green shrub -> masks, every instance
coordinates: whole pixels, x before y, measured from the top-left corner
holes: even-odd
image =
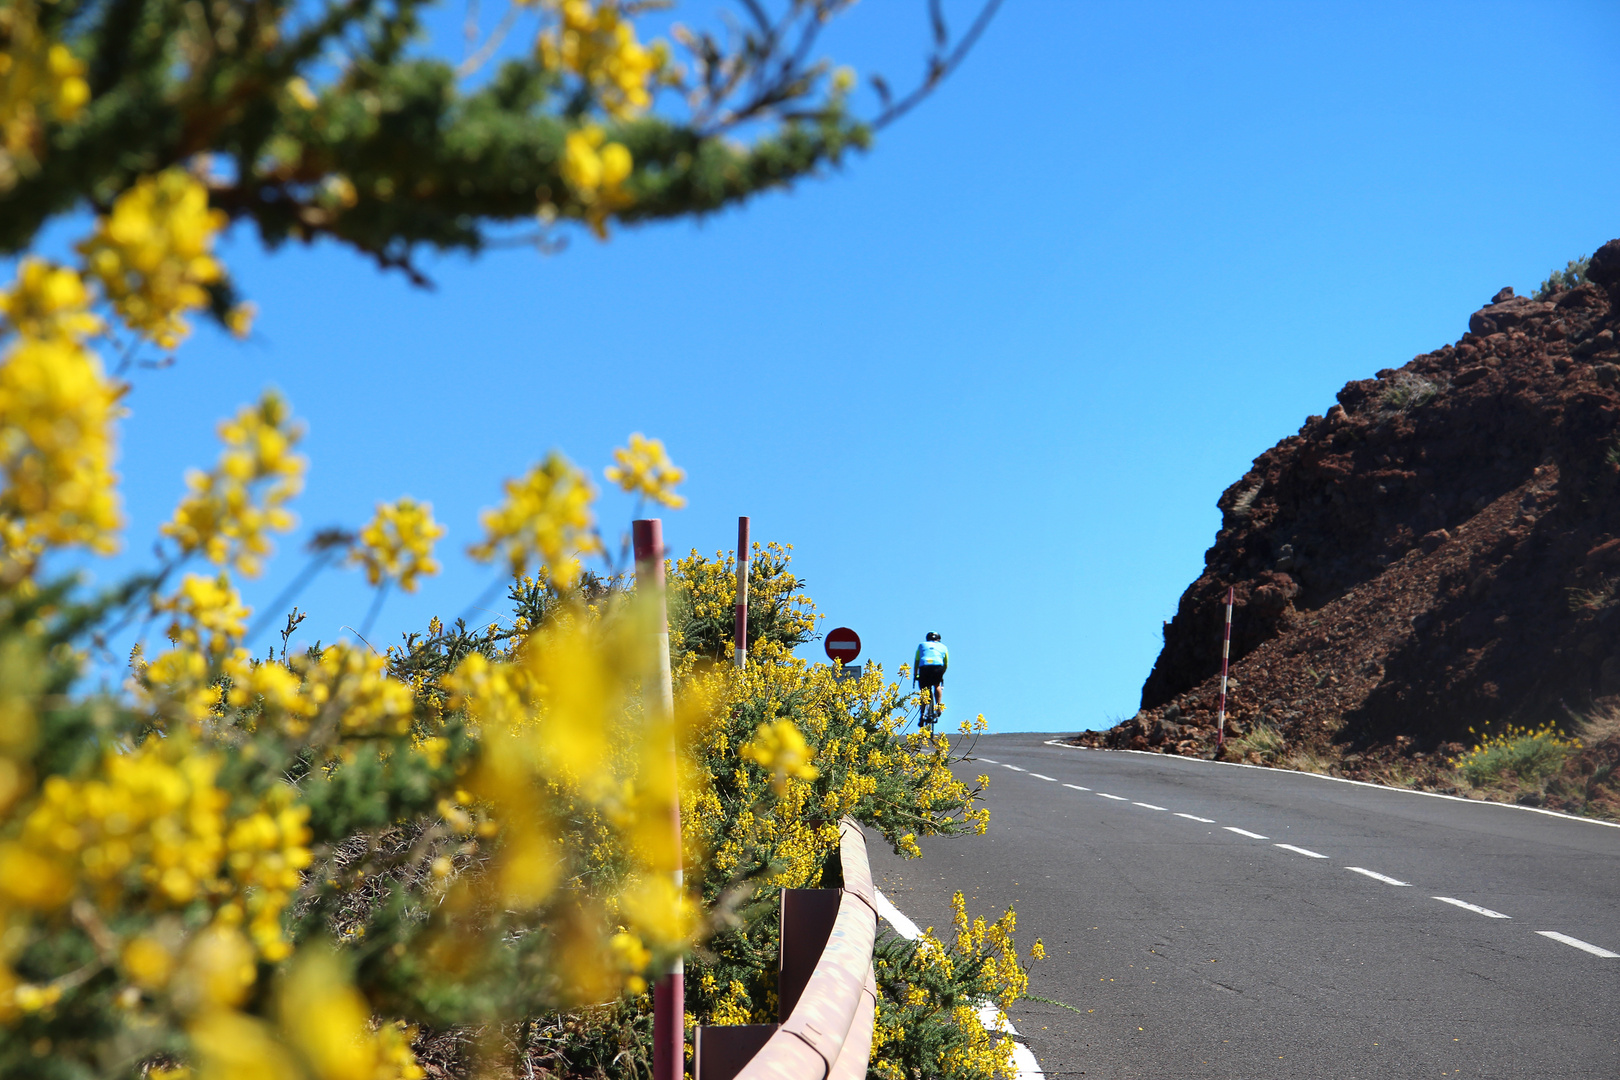
[[[1451,763],[1475,787],[1489,786],[1511,778],[1525,785],[1538,785],[1560,770],[1568,754],[1581,746],[1580,740],[1565,736],[1549,722],[1536,729],[1509,725],[1503,732],[1485,738],[1471,750]]]
[[[1586,274],[1591,258],[1584,255],[1568,262],[1564,271],[1554,270],[1541,284],[1534,295],[1536,300],[1546,300],[1557,293],[1573,288],[1586,280]]]
[[[1438,387],[1432,382],[1419,376],[1403,372],[1397,376],[1385,390],[1380,401],[1388,409],[1401,410],[1420,407],[1432,399],[1438,393]]]
[[[1280,758],[1287,748],[1285,739],[1279,730],[1267,721],[1258,720],[1247,734],[1239,738],[1229,740],[1229,744],[1239,757],[1243,757],[1252,752],[1268,763]]]

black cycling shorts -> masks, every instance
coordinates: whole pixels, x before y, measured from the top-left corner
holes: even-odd
[[[944,666],[924,664],[918,667],[916,673],[917,680],[921,688],[926,689],[942,685],[945,670]]]

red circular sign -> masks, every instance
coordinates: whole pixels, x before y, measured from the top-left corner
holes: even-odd
[[[826,653],[831,659],[841,661],[846,665],[851,663],[859,656],[861,649],[860,639],[853,629],[841,627],[829,632],[826,636],[824,645]]]

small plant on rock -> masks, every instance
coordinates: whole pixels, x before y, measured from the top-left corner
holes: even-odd
[[[1436,384],[1429,380],[1409,373],[1401,373],[1395,377],[1384,391],[1381,400],[1386,408],[1397,411],[1401,411],[1422,406],[1434,397],[1438,391]]]
[[[1248,757],[1251,753],[1264,763],[1273,763],[1279,760],[1286,751],[1287,747],[1286,740],[1277,727],[1263,719],[1256,721],[1252,729],[1244,736],[1230,741],[1233,750],[1241,757]]]
[[[1566,590],[1569,597],[1569,607],[1572,612],[1595,612],[1603,609],[1613,602],[1618,581],[1606,577],[1601,579],[1591,588],[1572,587]]]
[[[1591,258],[1584,255],[1568,262],[1565,269],[1552,271],[1547,279],[1542,282],[1534,295],[1534,299],[1544,301],[1558,293],[1575,287],[1586,280],[1586,274]]]

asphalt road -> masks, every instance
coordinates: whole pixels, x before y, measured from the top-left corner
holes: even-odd
[[[1161,756],[1053,746],[1048,735],[981,736],[961,774],[989,773],[987,836],[922,841],[923,859],[904,861],[877,842],[869,845],[878,886],[903,913],[923,926],[949,927],[949,895],[960,888],[972,913],[993,916],[1014,905],[1021,945],[1043,937],[1049,959],[1032,964],[1030,994],[1051,1001],[1022,1000],[1010,1016],[1048,1076],[1102,1078],[1324,1078],[1461,1077],[1620,1078],[1620,957],[1603,957],[1540,932],[1620,954],[1620,828],[1506,807],[1338,782],[1321,777]]]

